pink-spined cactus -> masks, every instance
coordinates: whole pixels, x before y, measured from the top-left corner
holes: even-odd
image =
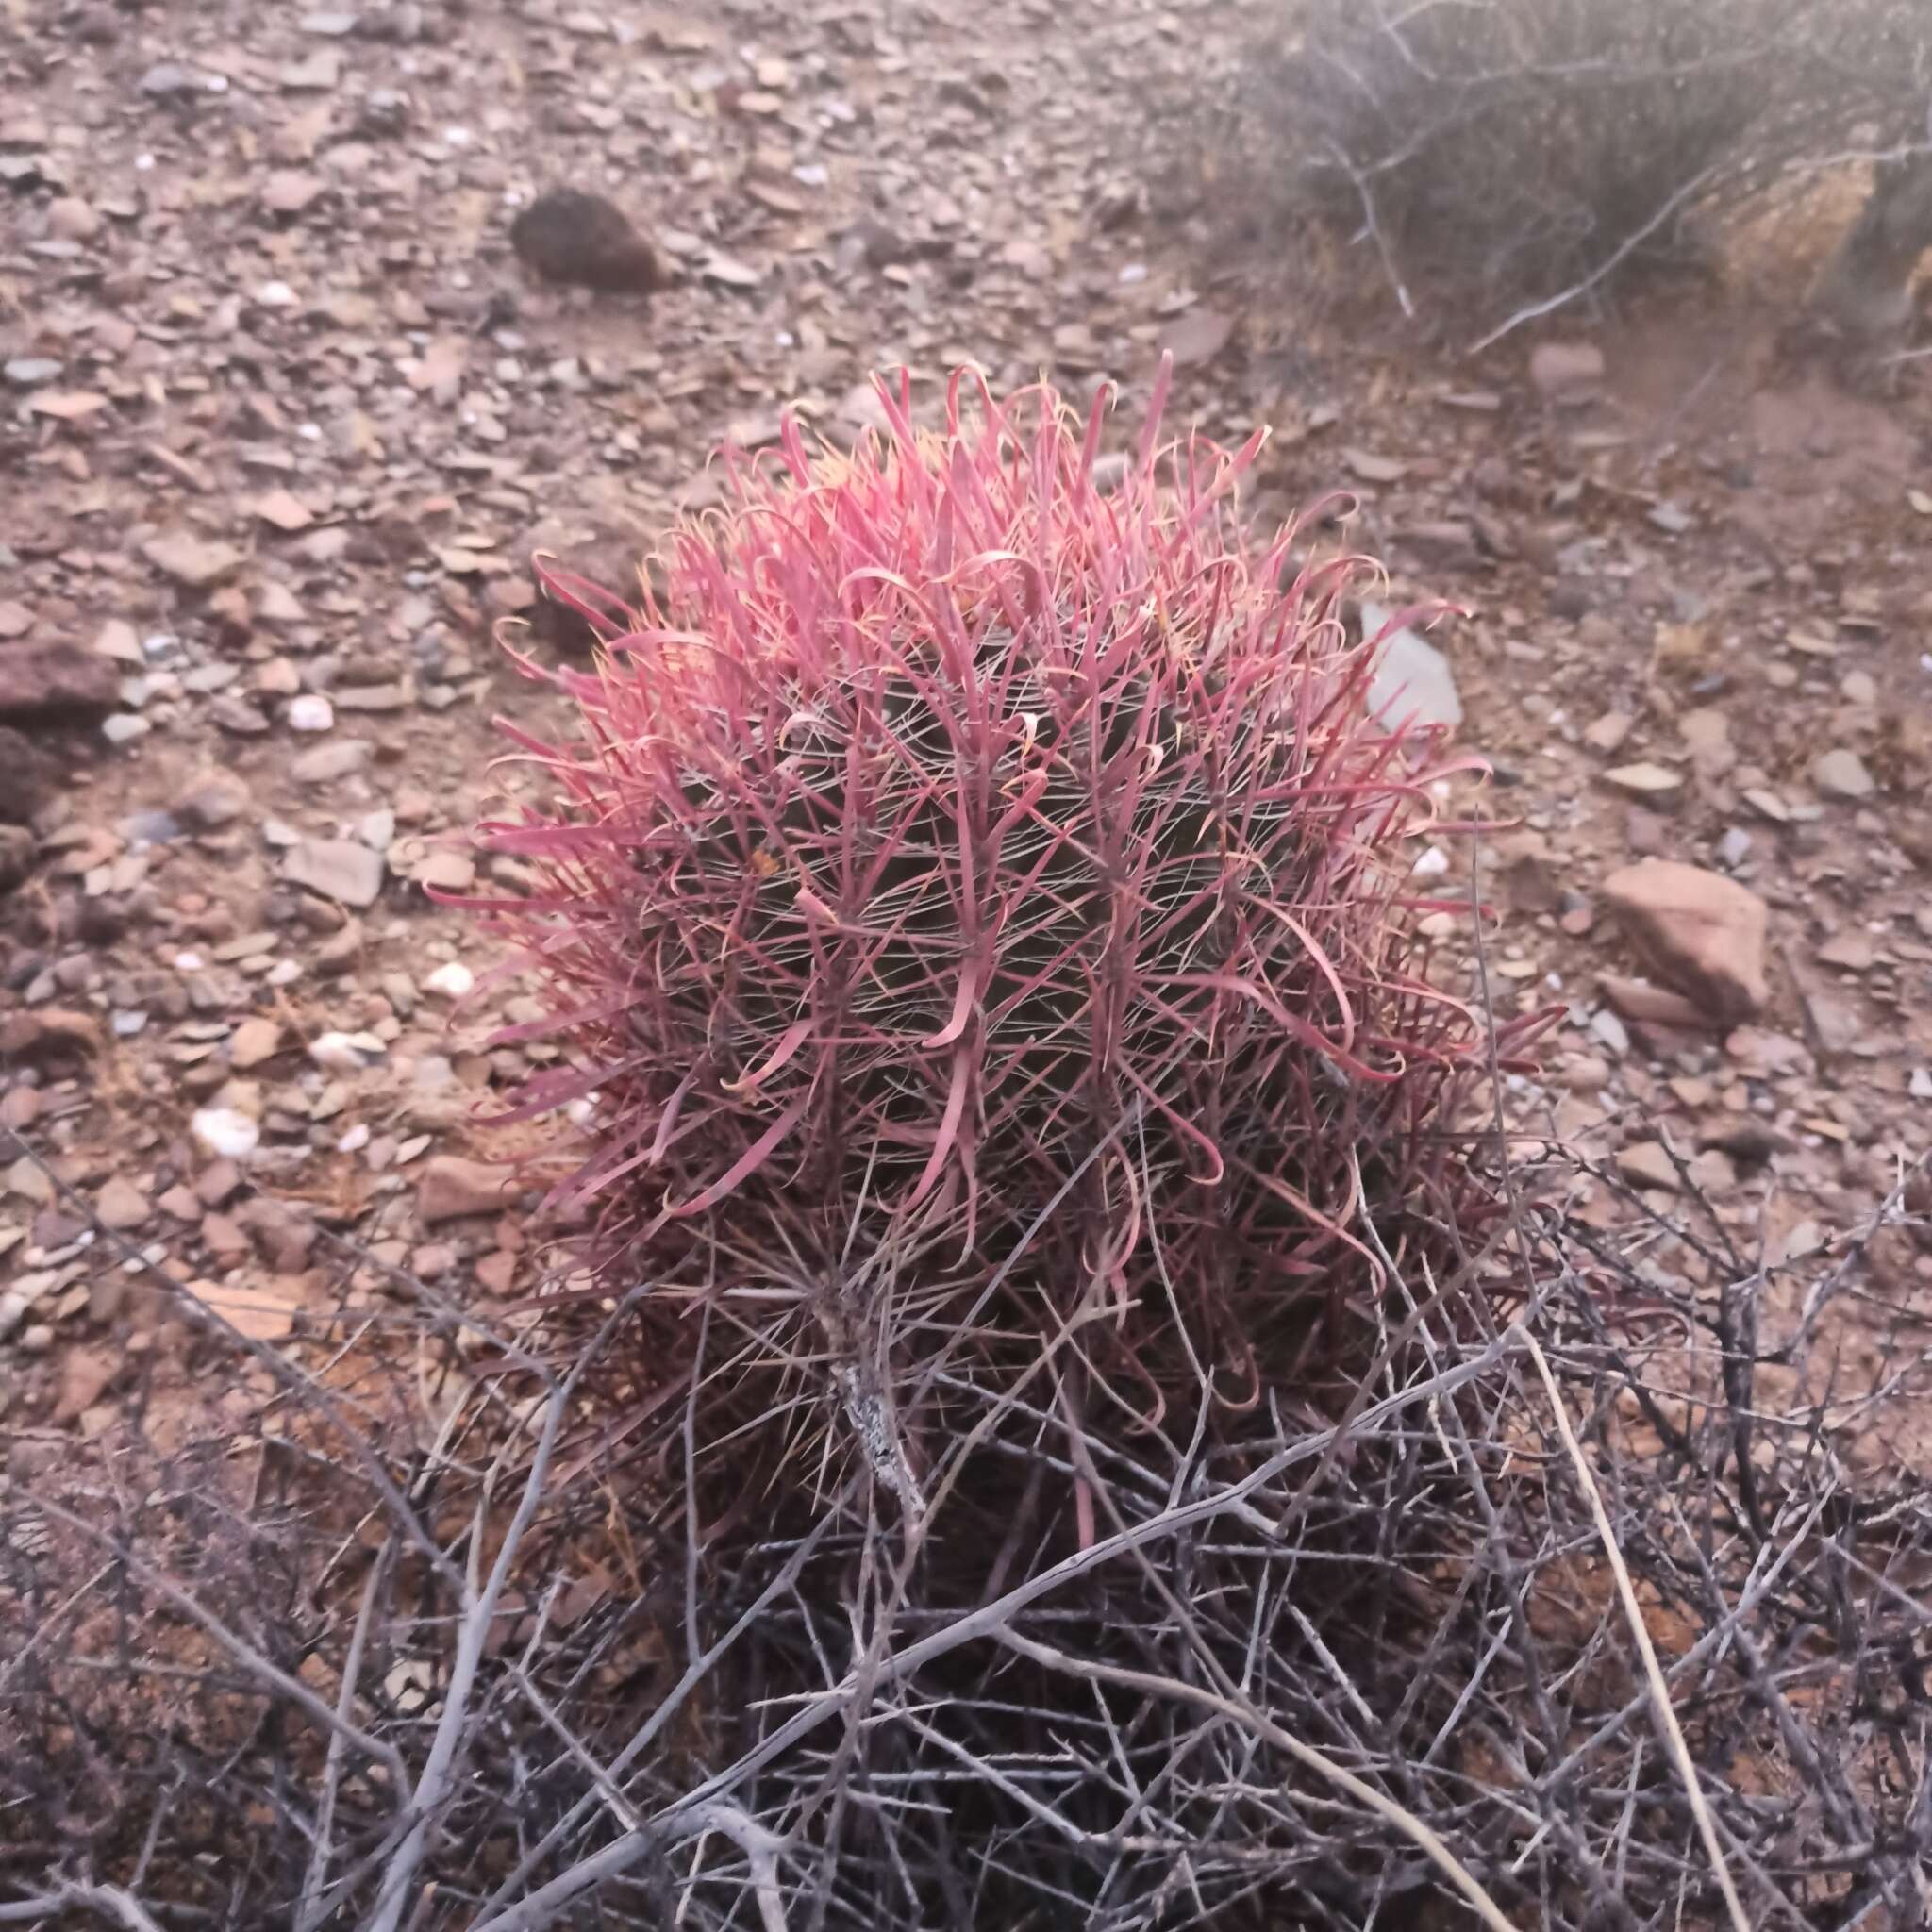
[[[888,427],[846,456],[811,456],[795,424],[717,518],[675,531],[640,607],[557,579],[606,639],[593,672],[545,671],[579,707],[581,733],[561,746],[504,727],[549,783],[549,803],[478,836],[541,877],[530,897],[478,902],[543,984],[566,1067],[530,1080],[519,1117],[591,1097],[593,1151],[559,1193],[587,1209],[602,1290],[643,1286],[636,1384],[647,1405],[698,1398],[698,1455],[770,1474],[809,1434],[813,1453],[859,1454],[911,1507],[954,1376],[1020,1377],[1050,1347],[1058,1366],[1028,1399],[1153,1427],[1208,1400],[1240,1407],[1310,1373],[1383,1291],[1388,1257],[1443,1246],[1487,1210],[1453,1116],[1491,1051],[1479,1016],[1428,978],[1407,879],[1418,833],[1436,833],[1430,736],[1366,713],[1374,649],[1347,641],[1339,599],[1372,565],[1349,558],[1282,582],[1291,533],[1253,542],[1239,517],[1237,485],[1262,444],[1159,443],[1165,369],[1137,454],[1115,490],[1095,487],[1104,408],[1080,422],[1049,389],[997,402],[970,376],[952,378],[942,435],[915,432],[908,380],[879,388]]]

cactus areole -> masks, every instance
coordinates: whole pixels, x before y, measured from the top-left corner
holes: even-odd
[[[525,896],[472,901],[521,949],[551,1015],[505,1038],[549,1037],[565,1052],[518,1095],[513,1120],[589,1101],[588,1147],[558,1196],[580,1208],[605,1291],[642,1285],[643,1379],[717,1389],[740,1454],[762,1426],[790,1441],[814,1402],[851,1425],[831,1430],[908,1497],[920,1479],[898,1442],[941,1417],[949,1376],[1023,1375],[1047,1347],[1059,1364],[1027,1399],[1110,1407],[1140,1427],[1207,1400],[1244,1406],[1311,1359],[1338,1316],[1370,1308],[1392,1257],[1469,1224],[1473,1185],[1448,1117],[1490,1052],[1475,1014],[1427,978],[1407,877],[1419,832],[1439,836],[1429,737],[1366,709],[1374,642],[1350,642],[1339,609],[1364,559],[1290,572],[1291,531],[1254,541],[1239,515],[1239,483],[1263,445],[1160,441],[1165,367],[1135,453],[1112,489],[1096,486],[1106,404],[1082,420],[1045,388],[997,403],[974,376],[952,378],[941,434],[914,430],[909,380],[878,387],[886,426],[848,455],[812,455],[794,422],[773,458],[748,468],[729,458],[732,508],[669,537],[654,581],[604,590],[553,576],[605,641],[592,673],[523,666],[574,699],[581,728],[560,745],[504,726],[541,781],[542,803],[478,836],[538,881]]]

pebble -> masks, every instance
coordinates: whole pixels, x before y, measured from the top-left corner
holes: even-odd
[[[114,1176],[104,1185],[95,1202],[95,1210],[104,1226],[118,1232],[129,1232],[145,1224],[152,1215],[152,1207],[147,1197],[124,1177]]]
[[[335,724],[334,710],[328,698],[319,693],[304,693],[292,698],[284,710],[285,721],[292,730],[307,733],[316,733],[329,731]]]
[[[383,1058],[388,1051],[384,1041],[370,1032],[348,1033],[329,1030],[308,1043],[308,1054],[312,1062],[327,1071],[342,1073],[355,1073]]]
[[[426,1162],[417,1195],[417,1214],[425,1226],[434,1226],[445,1221],[481,1214],[501,1212],[514,1193],[514,1180],[508,1168],[449,1155],[438,1155]]]
[[[1634,1187],[1677,1191],[1681,1185],[1681,1180],[1670,1154],[1659,1141],[1647,1141],[1619,1150],[1614,1163],[1621,1177]]]
[[[1823,753],[1811,766],[1811,778],[1816,789],[1826,796],[1848,801],[1863,800],[1875,791],[1875,782],[1857,754],[1848,749],[1837,748]]]
[[[291,775],[301,785],[318,785],[335,782],[360,770],[370,758],[372,747],[365,740],[343,739],[318,745],[297,756],[289,766]],[[325,728],[310,725],[297,728],[312,729]]]
[[[1680,791],[1683,781],[1680,774],[1654,762],[1641,761],[1611,769],[1603,774],[1606,783],[1634,795],[1661,797]]]
[[[383,856],[361,842],[346,840],[302,838],[290,849],[284,862],[283,875],[292,883],[303,886],[337,903],[359,909],[373,906],[381,893],[386,869]]]
[[[1376,667],[1367,691],[1366,706],[1373,718],[1391,731],[1409,723],[1453,730],[1462,724],[1463,710],[1457,684],[1446,656],[1413,630],[1406,626],[1390,633],[1376,648]],[[1365,600],[1359,608],[1364,641],[1374,640],[1389,623],[1392,612]]]
[[[273,1058],[280,1049],[283,1030],[276,1022],[264,1018],[250,1018],[237,1027],[229,1041],[229,1064],[238,1070],[246,1071]]]
[[[452,961],[444,964],[426,976],[423,983],[425,991],[454,1001],[460,1000],[470,993],[475,984],[475,976],[471,969],[459,962]]]
[[[1600,391],[1607,373],[1603,351],[1592,343],[1550,341],[1538,344],[1529,358],[1529,375],[1532,384],[1545,399],[1570,407],[1588,402]]]
[[[213,1108],[195,1112],[191,1123],[191,1131],[196,1142],[211,1155],[223,1159],[238,1161],[246,1158],[259,1145],[260,1128],[256,1121],[236,1109],[225,1108]]]
[[[1591,1016],[1588,1028],[1589,1034],[1619,1058],[1626,1057],[1630,1049],[1629,1034],[1622,1020],[1609,1008],[1604,1007]]]

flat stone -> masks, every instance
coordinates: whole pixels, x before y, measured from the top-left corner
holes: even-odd
[[[1827,1053],[1837,1054],[1850,1051],[1863,1036],[1864,1026],[1857,1006],[1826,992],[1814,991],[1803,995],[1806,1014],[1819,1044]]]
[[[371,757],[371,746],[366,741],[344,739],[319,744],[292,759],[289,768],[291,776],[300,784],[319,785],[337,781],[361,769]]]
[[[1763,965],[1769,917],[1765,902],[1741,884],[1722,874],[1670,860],[1647,858],[1613,873],[1604,883],[1604,895],[1634,946],[1652,971],[1689,996],[1711,1019],[1729,1026],[1757,1013],[1769,998]]]
[[[174,531],[150,540],[142,546],[143,556],[173,581],[192,590],[208,590],[219,585],[234,574],[243,559],[241,551],[226,542],[206,541],[188,531]]]
[[[1857,801],[1869,797],[1875,791],[1875,781],[1857,754],[1848,749],[1840,748],[1826,751],[1813,762],[1810,774],[1815,788],[1826,796],[1847,801]]]
[[[1633,1187],[1676,1191],[1682,1184],[1677,1171],[1668,1152],[1660,1141],[1649,1141],[1619,1150],[1614,1164],[1621,1178]]]
[[[1606,783],[1633,795],[1661,797],[1679,791],[1683,782],[1681,774],[1649,760],[1609,769],[1603,775]]]
[[[14,724],[96,724],[113,714],[120,702],[120,676],[112,661],[77,644],[59,639],[36,640],[30,637],[0,643],[0,723]]]
[[[1387,635],[1377,648],[1375,668],[1368,688],[1366,702],[1370,715],[1391,731],[1411,723],[1423,726],[1438,726],[1454,731],[1464,719],[1459,693],[1446,656],[1413,630],[1404,626]],[[1360,608],[1364,639],[1374,640],[1389,622],[1391,612],[1365,601]]]
[[[1530,354],[1529,375],[1533,385],[1547,400],[1572,406],[1590,400],[1601,390],[1607,373],[1603,350],[1591,343],[1553,341],[1539,344]]]
[[[1622,975],[1606,974],[1598,976],[1598,986],[1616,1010],[1628,1021],[1695,1029],[1714,1024],[1711,1016],[1694,1002],[1676,991]]]
[[[425,1226],[475,1215],[498,1213],[512,1202],[517,1189],[512,1171],[508,1168],[454,1156],[439,1155],[426,1161],[418,1190],[417,1215]]]
[[[475,862],[467,855],[457,850],[441,849],[431,852],[415,871],[414,877],[420,885],[428,890],[459,893],[469,891],[475,882]]]
[[[245,1021],[234,1031],[229,1043],[229,1063],[238,1070],[246,1071],[273,1058],[282,1045],[282,1028],[275,1021],[257,1016]]]
[[[380,685],[339,688],[333,692],[333,702],[339,710],[370,713],[392,712],[407,708],[412,699],[408,687],[400,683],[385,683]]]
[[[374,905],[381,893],[386,871],[384,857],[356,841],[326,839],[304,839],[291,848],[284,862],[284,877],[341,905],[360,909]]]
[[[151,1217],[152,1208],[148,1198],[125,1178],[116,1175],[107,1182],[96,1198],[95,1210],[104,1225],[116,1232],[128,1232],[143,1226]]]

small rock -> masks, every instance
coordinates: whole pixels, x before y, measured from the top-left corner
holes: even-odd
[[[4,366],[5,378],[14,386],[25,388],[39,386],[58,378],[65,368],[61,362],[48,358],[25,357],[9,359]]]
[[[425,990],[453,1001],[466,997],[474,988],[475,976],[471,970],[460,962],[451,961],[436,969],[424,981]]]
[[[245,698],[232,693],[225,693],[211,701],[208,714],[217,726],[232,735],[248,737],[264,735],[270,728],[269,721],[258,706]]]
[[[428,891],[460,893],[469,891],[475,884],[475,861],[467,855],[457,850],[441,849],[431,852],[415,870],[414,876],[419,885]]]
[[[325,732],[332,728],[335,721],[333,708],[328,698],[319,693],[304,693],[291,698],[284,712],[285,720],[292,730],[307,733]]]
[[[229,1063],[239,1071],[247,1071],[273,1058],[281,1049],[282,1030],[277,1022],[258,1016],[245,1021],[236,1029],[229,1041]]]
[[[193,1184],[193,1191],[200,1203],[208,1209],[220,1209],[243,1187],[243,1176],[234,1158],[222,1158],[214,1160],[197,1176]]]
[[[1848,801],[1863,800],[1875,791],[1875,782],[1860,758],[1849,749],[1838,748],[1824,752],[1812,764],[1810,775],[1815,788],[1826,796]]]
[[[373,906],[381,893],[386,871],[384,856],[355,841],[328,839],[302,839],[289,852],[283,867],[284,877],[340,904],[359,909]]]
[[[1660,1141],[1649,1141],[1624,1148],[1614,1158],[1619,1175],[1632,1187],[1675,1191],[1681,1185],[1680,1175],[1669,1153]]]
[[[108,659],[63,640],[38,641],[30,639],[0,643],[0,724],[94,724],[112,714],[120,703],[120,681],[115,666]]]
[[[1413,630],[1404,626],[1383,638],[1376,651],[1376,666],[1367,691],[1366,704],[1371,715],[1391,730],[1407,723],[1453,730],[1461,724],[1463,712],[1457,688],[1446,657]],[[1365,600],[1360,610],[1364,640],[1374,641],[1390,621],[1391,612]]]
[[[8,1015],[0,1025],[0,1057],[18,1064],[38,1064],[65,1058],[87,1058],[98,1052],[102,1038],[99,1022],[85,1012],[50,1007]]]
[[[1572,407],[1590,401],[1600,391],[1607,373],[1602,350],[1591,343],[1545,342],[1536,346],[1529,359],[1530,382],[1547,401]]]
[[[346,686],[338,688],[334,694],[334,704],[343,711],[376,712],[392,712],[406,709],[412,700],[409,687],[398,682],[369,686]]]
[[[644,292],[665,286],[671,276],[658,254],[614,204],[602,196],[561,187],[545,192],[516,216],[510,230],[511,246],[524,265],[546,280],[616,292]]]
[[[1599,988],[1623,1018],[1643,1024],[1695,1029],[1711,1024],[1709,1015],[1694,1002],[1674,991],[1622,975],[1607,974],[1599,975]]]
[[[1810,991],[1804,994],[1805,1012],[1819,1046],[1827,1054],[1848,1053],[1863,1036],[1864,1028],[1859,1012],[1854,1005],[1824,991]]]
[[[1628,1031],[1620,1017],[1607,1006],[1594,1012],[1590,1021],[1588,1030],[1591,1037],[1606,1047],[1620,1059],[1628,1055],[1631,1043]]]
[[[417,1215],[426,1227],[471,1215],[498,1213],[513,1200],[516,1186],[510,1169],[454,1156],[438,1155],[426,1162],[417,1195]]]
[[[65,239],[84,242],[95,238],[101,230],[101,217],[90,204],[75,196],[61,196],[48,205],[47,215],[50,233]]]
[[[154,99],[177,99],[208,91],[208,77],[175,62],[161,62],[151,66],[137,83],[140,93]]]
[[[196,1280],[186,1283],[187,1291],[245,1338],[265,1342],[284,1339],[293,1331],[300,1306],[285,1290]],[[247,1251],[246,1236],[241,1236],[244,1255]]]
[[[313,513],[291,491],[281,487],[266,492],[255,501],[254,512],[258,519],[286,533],[294,534],[308,528],[314,521]]]
[[[1431,521],[1399,526],[1389,539],[1392,546],[1402,549],[1426,566],[1453,570],[1471,570],[1481,564],[1482,557],[1474,528],[1471,524],[1451,519]]]
[[[357,131],[365,137],[383,139],[392,138],[406,132],[409,122],[409,105],[408,96],[393,90],[378,88],[373,90],[363,98],[358,113]]]
[[[260,1128],[255,1120],[234,1108],[215,1108],[195,1112],[191,1123],[191,1131],[197,1143],[211,1155],[224,1161],[240,1161],[252,1154],[259,1143]]]
[[[222,541],[208,541],[182,529],[155,538],[141,546],[147,559],[175,582],[193,591],[210,590],[232,575],[243,560],[240,550]]]
[[[56,1426],[64,1426],[77,1421],[99,1402],[122,1369],[125,1359],[121,1355],[86,1347],[69,1348],[61,1367],[60,1386],[51,1417]]]
[[[299,784],[321,785],[337,781],[361,769],[370,758],[372,747],[365,740],[346,739],[318,745],[295,758],[289,767],[291,774]]]
[[[1680,774],[1654,762],[1641,761],[1606,771],[1603,775],[1606,782],[1618,789],[1636,795],[1660,798],[1680,791],[1683,781]]]
[[[478,1284],[488,1292],[499,1296],[508,1295],[514,1284],[519,1261],[518,1254],[508,1250],[498,1250],[476,1261],[474,1272]]]
[[[204,831],[217,830],[240,818],[251,808],[250,794],[242,780],[229,774],[205,774],[176,803],[175,810],[193,828]]]
[[[1736,1161],[1754,1167],[1766,1165],[1776,1154],[1790,1151],[1790,1145],[1789,1139],[1766,1122],[1748,1116],[1715,1129],[1703,1137],[1702,1145],[1724,1152]]]
[[[152,1208],[148,1198],[125,1178],[115,1176],[105,1184],[96,1199],[95,1211],[104,1225],[116,1232],[126,1232],[142,1227],[151,1217]]]
[[[1668,860],[1648,858],[1615,872],[1605,881],[1604,892],[1632,942],[1653,971],[1686,992],[1711,1017],[1728,1025],[1748,1018],[1762,1008],[1769,996],[1763,964],[1769,910],[1757,893],[1724,875]]]
[[[348,1033],[329,1030],[308,1043],[308,1058],[317,1065],[330,1072],[356,1073],[381,1060],[386,1055],[386,1046],[378,1037],[367,1032]]]
[[[0,823],[0,895],[11,892],[32,874],[38,843],[33,833],[27,826]]]

